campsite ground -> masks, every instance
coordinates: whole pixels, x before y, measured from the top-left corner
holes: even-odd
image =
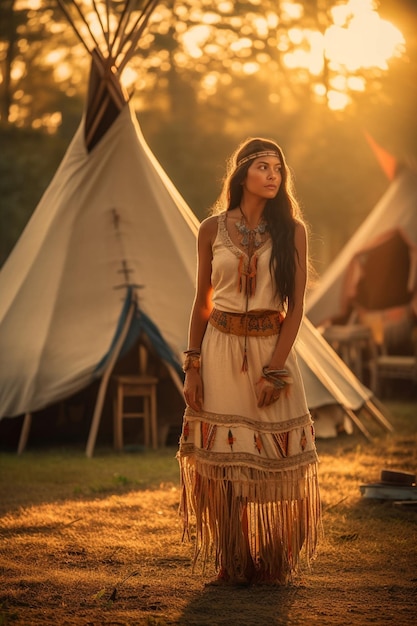
[[[330,440],[319,440],[324,534],[317,559],[310,572],[306,571],[289,587],[222,588],[203,585],[214,576],[212,571],[191,573],[191,545],[181,543],[181,530],[177,512],[179,496],[178,474],[173,447],[157,452],[116,455],[109,450],[98,450],[94,459],[87,459],[79,449],[27,451],[22,457],[3,453],[0,460],[0,625],[142,625],[223,625],[235,626],[385,624],[408,626],[415,624],[417,604],[417,514],[415,510],[380,501],[362,498],[359,485],[379,479],[381,468],[417,472],[417,404],[390,404],[395,431],[391,435],[380,432],[371,444],[360,435],[343,436]]]

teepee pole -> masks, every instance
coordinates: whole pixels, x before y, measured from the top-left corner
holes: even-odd
[[[109,379],[121,350],[129,329],[136,306],[134,301],[130,305],[125,321],[120,334],[114,347],[101,380],[97,397],[88,440],[86,448],[86,455],[90,458],[93,456],[96,440]]]
[[[183,383],[178,373],[175,369],[172,364],[165,360],[163,362],[169,373],[173,382],[179,393],[182,398],[183,396]]]
[[[137,21],[134,27],[129,34],[129,40],[128,38],[129,47],[124,56],[123,60],[118,67],[119,72],[121,72],[125,66],[130,60],[133,54],[136,49],[136,46],[148,22],[151,15],[159,0],[149,0],[143,11],[142,15]],[[126,38],[120,50],[121,52],[126,43]],[[141,21],[140,25],[138,26],[139,21]],[[133,31],[135,31],[133,35]]]
[[[365,403],[365,407],[374,419],[384,426],[387,431],[391,432],[395,431],[392,425],[383,413],[383,406],[378,407],[378,400],[374,397]]]
[[[122,34],[120,35],[118,47],[114,57],[116,57],[120,54],[125,46],[132,38],[136,34],[138,27],[142,33],[143,28],[141,24],[144,20],[148,21],[147,20],[154,7],[152,5],[160,0],[147,0],[147,2],[136,19],[133,24],[128,31],[122,31]],[[128,23],[132,14],[132,10],[130,10],[128,15],[126,19]]]
[[[19,440],[17,454],[20,455],[22,454],[26,447],[27,442],[32,422],[32,413],[25,413],[24,419]]]
[[[84,39],[78,29],[74,21],[63,0],[57,0],[59,6],[65,15],[74,32],[88,53],[91,54],[91,51],[88,47]]]
[[[131,0],[127,0],[123,8],[117,27],[113,35],[113,39],[110,42],[109,53],[110,51],[110,56],[114,58],[116,55],[112,52],[120,32],[120,37],[122,37],[123,30],[125,26],[128,21],[131,10],[130,8]]]
[[[88,21],[84,15],[76,0],[73,0],[73,3],[78,13],[87,29],[92,40],[93,41],[96,48],[100,48],[99,44],[96,39]],[[60,0],[61,7],[63,3],[62,0]]]
[[[106,30],[107,32],[108,44],[109,54],[110,52],[110,11],[109,0],[105,0],[106,23],[107,26]]]
[[[92,0],[92,3],[100,25],[102,33],[106,42],[108,51],[109,51],[109,36],[108,29],[106,30],[102,19],[100,13],[100,11],[96,2],[96,0]]]

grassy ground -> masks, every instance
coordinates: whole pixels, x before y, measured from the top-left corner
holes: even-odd
[[[204,586],[215,572],[191,572],[191,544],[181,543],[181,525],[177,515],[179,496],[178,473],[174,447],[155,452],[116,455],[102,448],[93,459],[87,459],[82,449],[27,451],[21,458],[12,453],[0,455],[0,625],[120,625],[224,625],[235,626],[385,624],[414,626],[417,606],[417,516],[415,511],[384,502],[362,498],[359,487],[362,483],[377,481],[383,468],[417,472],[417,404],[390,404],[395,431],[391,435],[381,431],[371,444],[361,434],[318,442],[321,466],[324,536],[312,571],[306,571],[289,587],[221,588]]]

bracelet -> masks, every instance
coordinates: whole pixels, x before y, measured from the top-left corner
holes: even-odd
[[[182,367],[184,374],[191,369],[200,370],[201,359],[199,350],[190,350],[184,352],[185,357],[183,363]]]
[[[262,370],[262,376],[269,382],[277,389],[283,389],[287,385],[292,384],[293,380],[289,375],[288,370],[284,369],[270,369],[266,365]]]

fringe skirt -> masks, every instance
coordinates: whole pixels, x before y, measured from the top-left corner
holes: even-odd
[[[180,467],[182,491],[180,507],[184,526],[184,536],[190,536],[191,524],[195,529],[194,566],[199,558],[204,566],[213,558],[216,569],[225,571],[230,580],[242,581],[250,569],[253,580],[286,584],[299,569],[302,550],[308,565],[315,555],[320,524],[320,504],[314,431],[294,350],[288,357],[286,367],[294,381],[276,403],[268,407],[258,408],[255,387],[274,349],[276,336],[246,338],[249,371],[241,372],[245,338],[221,332],[209,323],[203,340],[201,366],[204,389],[203,410],[198,413],[186,407],[178,455]]]

